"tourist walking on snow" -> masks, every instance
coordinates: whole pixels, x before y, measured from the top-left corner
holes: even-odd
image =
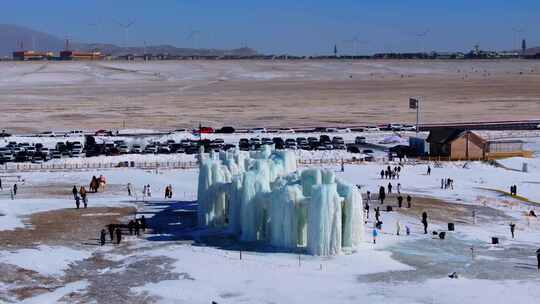
[[[411,208],[412,197],[409,195],[408,194],[406,199],[407,201],[407,208]]]
[[[375,209],[375,214],[376,222],[379,222],[380,214],[380,209],[381,208],[377,207]]]
[[[147,226],[146,225],[146,220],[144,215],[141,215],[143,216],[139,219],[140,221],[140,225],[143,232],[145,232]]]
[[[374,227],[372,231],[373,240],[373,244],[376,244],[376,240],[378,235],[378,232],[376,228]]]
[[[428,217],[427,212],[424,211],[422,214],[422,223],[424,227],[424,234],[425,234],[429,233],[427,232],[428,224],[428,219],[427,221]]]
[[[512,221],[509,225],[512,238],[513,240],[515,237],[515,228],[516,226]]]
[[[76,195],[75,198],[76,209],[79,209],[80,207],[80,199],[78,195]]]
[[[139,236],[140,232],[140,226],[139,221],[135,220],[134,223],[134,231],[136,236]]]
[[[366,194],[366,200],[368,204],[371,202],[371,195],[370,191],[367,191]]]
[[[116,239],[116,244],[120,244],[122,238],[122,234],[120,228],[116,228],[116,231],[115,232],[117,240]]]
[[[381,179],[384,179],[385,173],[384,169],[383,171],[382,169],[380,173]]]
[[[128,223],[128,230],[130,235],[133,235],[134,226],[135,224],[133,220],[130,220]]]
[[[105,245],[106,239],[106,233],[105,229],[102,229],[100,233],[100,245],[103,246]]]
[[[16,183],[13,185],[13,195],[16,196],[17,195],[18,187]]]
[[[109,224],[107,227],[108,229],[111,242],[112,243],[114,239],[114,226],[113,224]]]
[[[539,273],[540,271],[540,248],[536,251],[537,257],[537,262],[538,266],[537,266]]]
[[[380,204],[384,204],[384,202],[386,195],[384,186],[380,186],[379,191],[379,196]]]
[[[398,201],[398,208],[402,208],[403,198],[400,194],[397,199]]]
[[[131,183],[129,183],[128,182],[127,187],[128,196],[132,196],[131,191]]]
[[[388,194],[391,194],[392,192],[392,185],[390,182],[387,187],[388,187]]]
[[[149,184],[147,184],[146,188],[147,196],[150,197],[151,197],[151,188]]]
[[[400,228],[401,230],[400,222],[398,219],[396,222],[396,235],[399,236],[400,234]]]
[[[431,173],[431,168],[428,164],[427,171],[427,175],[430,175]]]
[[[169,189],[169,198],[172,199],[173,193],[172,185],[170,184],[168,185]]]
[[[78,191],[75,185],[74,185],[72,189],[72,193],[74,197],[74,199],[77,197],[78,193]]]

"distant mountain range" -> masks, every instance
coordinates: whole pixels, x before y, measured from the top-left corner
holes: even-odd
[[[170,45],[160,45],[141,47],[122,47],[112,44],[74,42],[70,42],[70,49],[78,51],[101,51],[103,54],[116,56],[126,54],[141,54],[145,53],[160,54],[168,54],[178,56],[200,55],[213,56],[233,55],[240,56],[248,56],[257,54],[256,50],[249,48],[227,49],[204,49],[180,48]],[[13,51],[20,50],[20,43],[22,42],[24,50],[46,51],[50,51],[58,54],[60,51],[65,49],[65,40],[50,34],[16,25],[4,24],[0,24],[0,57],[10,57]]]

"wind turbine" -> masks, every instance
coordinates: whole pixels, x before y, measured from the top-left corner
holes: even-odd
[[[135,23],[134,19],[126,23],[116,22],[124,31],[124,47],[128,48],[128,40],[129,30]]]
[[[517,37],[517,35],[522,33],[526,31],[522,28],[513,27],[512,29],[513,33],[514,45],[517,45],[516,50],[519,50],[519,43]]]
[[[427,30],[414,34],[420,39],[422,47],[422,52],[428,53],[427,52],[425,45],[425,39],[428,34],[429,34],[430,30],[428,28]]]

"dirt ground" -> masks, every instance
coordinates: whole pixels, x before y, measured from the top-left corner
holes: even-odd
[[[137,211],[132,207],[125,207],[121,208],[113,207],[96,207],[84,209],[65,209],[36,213],[27,218],[26,223],[32,227],[31,229],[24,228],[20,228],[13,230],[0,231],[0,238],[2,242],[0,249],[6,249],[30,247],[36,244],[41,244],[71,246],[96,246],[100,230],[108,224],[114,224],[119,223],[122,218],[133,214]]]
[[[425,122],[443,122],[532,119],[540,116],[540,62],[531,60],[481,61],[367,61],[335,61],[194,61],[139,63],[102,62],[42,63],[0,63],[0,119],[2,126],[12,132],[77,129],[140,128],[167,129],[198,126],[199,122],[209,126],[261,127],[362,125],[370,123],[415,122],[415,111],[408,109],[408,97],[419,96],[423,97],[421,120]]]

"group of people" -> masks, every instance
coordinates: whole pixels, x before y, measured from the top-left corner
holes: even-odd
[[[89,187],[90,191],[95,193],[96,192],[105,190],[106,180],[104,176],[102,175],[98,176],[100,177],[93,176],[90,183]]]
[[[151,187],[148,183],[147,185],[144,185],[143,190],[143,198],[150,197],[152,196]]]
[[[393,169],[391,166],[387,166],[387,168],[382,170],[381,171],[380,173],[381,179],[399,179],[399,178],[401,171],[401,166],[395,166]]]
[[[130,235],[136,234],[134,235],[138,236],[140,235],[140,231],[141,229],[144,233],[146,229],[146,220],[144,216],[144,215],[139,219],[130,220],[128,224],[128,230]]]
[[[17,194],[18,188],[18,187],[17,183],[14,183],[11,188],[10,191],[11,199],[14,200]],[[0,191],[3,191],[3,187],[2,180],[0,177]]]
[[[127,226],[130,235],[134,234],[139,236],[141,229],[144,233],[147,227],[145,216],[143,215],[138,219],[130,220]],[[122,234],[121,225],[115,224],[110,224],[106,226],[108,231],[111,243],[120,244],[122,239]],[[106,242],[106,238],[107,232],[104,228],[100,232],[100,246],[104,246]]]
[[[510,194],[513,196],[517,196],[517,185],[513,184],[515,185],[510,186]]]
[[[84,186],[81,186],[78,191],[78,189],[77,188],[75,184],[72,189],[72,191],[74,198],[76,206],[76,210],[80,208],[81,198],[83,203],[84,208],[87,208],[88,202],[87,196],[87,192]]]
[[[454,189],[454,183],[453,179],[449,178],[444,178],[442,179],[441,180],[441,189]]]

